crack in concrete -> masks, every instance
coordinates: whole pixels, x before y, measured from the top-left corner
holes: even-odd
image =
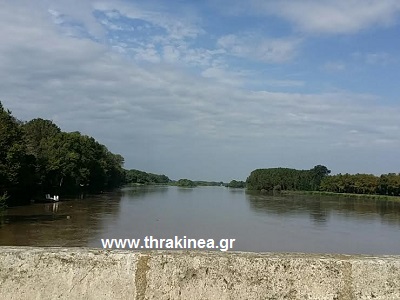
[[[92,268],[87,272],[86,273],[82,278],[73,284],[73,285],[69,291],[69,293],[71,293],[73,289],[87,277],[95,267],[96,266],[92,266]],[[62,294],[60,294],[58,298],[60,299],[64,294],[63,292]]]

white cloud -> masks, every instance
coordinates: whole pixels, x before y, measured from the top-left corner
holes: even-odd
[[[161,12],[149,9],[145,9],[134,4],[116,0],[116,1],[109,2],[103,1],[95,3],[94,7],[98,10],[109,12],[113,12],[118,11],[119,14],[131,19],[139,19],[160,27],[166,30],[170,39],[180,40],[187,38],[194,38],[205,32],[201,27],[197,25],[189,18],[184,18],[181,16],[178,18],[170,13],[165,11]]]
[[[296,54],[297,47],[300,42],[298,39],[285,39],[287,38],[270,39],[264,38],[250,34],[245,34],[238,36],[239,35],[229,34],[218,39],[218,45],[224,49],[230,54],[235,56],[268,63],[281,63],[292,59]]]
[[[219,66],[213,66],[202,71],[201,75],[206,78],[209,78],[215,80],[220,83],[230,85],[236,86],[238,87],[243,85],[246,81],[246,80],[249,76],[248,72],[240,71],[242,72],[236,71],[229,71],[224,68],[225,67]]]
[[[55,23],[59,24],[64,24],[69,28],[73,27],[72,24],[77,24],[75,25],[82,26],[88,33],[88,34],[96,38],[104,38],[105,32],[103,28],[93,15],[94,3],[93,1],[69,0],[62,0],[56,1],[46,0],[42,0],[34,4],[42,7],[46,7],[49,13],[53,16]],[[27,5],[29,6],[33,4]]]
[[[163,58],[168,62],[176,62],[179,60],[180,56],[180,50],[175,47],[171,45],[165,45],[163,49]]]
[[[317,158],[341,164],[331,158],[343,153],[352,156],[340,163],[345,167],[358,157],[384,153],[400,147],[398,135],[400,129],[399,106],[382,106],[376,97],[342,92],[327,94],[252,92],[241,87],[242,78],[249,75],[245,72],[234,72],[225,68],[224,63],[213,58],[223,54],[221,50],[179,48],[170,44],[169,60],[173,61],[174,55],[186,53],[186,59],[204,62],[202,77],[173,64],[141,64],[142,60],[149,61],[161,61],[159,54],[150,43],[141,45],[151,50],[135,53],[142,56],[138,62],[111,50],[108,46],[90,39],[65,36],[53,22],[48,12],[32,5],[21,8],[10,0],[0,12],[0,77],[0,97],[5,107],[10,108],[17,117],[26,120],[37,117],[52,119],[65,130],[78,130],[93,136],[112,150],[123,154],[129,167],[167,174],[173,178],[183,177],[213,179],[246,176],[251,169],[284,162],[295,167],[309,167]],[[253,55],[242,40],[234,36],[219,40],[221,45],[236,55]],[[265,61],[281,62],[294,54],[284,49],[285,56],[272,51],[272,56],[264,56],[256,52],[256,58]],[[275,82],[275,84],[300,84],[297,82]],[[395,155],[385,166],[393,166]],[[215,168],[215,160],[221,167]],[[209,170],[216,170],[214,175]]]
[[[153,45],[150,44],[143,48],[132,49],[133,52],[135,53],[134,56],[135,59],[141,61],[145,61],[149,62],[156,63],[160,62],[161,59],[159,54],[154,45]]]
[[[101,21],[109,30],[124,28],[125,34],[129,31],[130,38],[125,38],[122,44],[118,38],[114,36],[110,43],[120,52],[124,52],[129,56],[130,53],[135,60],[156,63],[168,63],[178,64],[181,66],[193,66],[203,68],[208,68],[218,63],[218,56],[224,52],[219,49],[210,49],[194,46],[196,39],[205,33],[205,32],[199,24],[200,20],[194,14],[184,15],[184,13],[167,11],[161,8],[156,9],[122,1],[99,1],[94,4],[95,9],[103,12],[108,19]],[[124,19],[124,25],[119,25],[113,24],[123,17]],[[133,26],[128,23],[137,21],[142,25]]]
[[[400,2],[396,0],[337,0],[333,1],[329,0],[303,0],[305,1],[292,0],[268,1],[255,0],[252,2],[254,10],[258,12],[263,11],[268,14],[275,14],[284,18],[292,22],[298,30],[305,32],[318,33],[353,33],[376,26],[387,26],[393,24],[396,20],[400,11]]]

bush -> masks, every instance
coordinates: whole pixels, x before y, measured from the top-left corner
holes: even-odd
[[[5,208],[7,207],[6,202],[9,197],[6,191],[1,197],[0,195],[0,210]]]

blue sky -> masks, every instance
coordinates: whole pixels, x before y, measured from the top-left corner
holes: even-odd
[[[125,156],[125,167],[165,174],[174,179],[184,178],[214,180],[245,179],[253,169],[267,167],[288,167],[306,169],[322,163],[336,173],[375,173],[399,172],[400,87],[398,83],[400,60],[400,2],[396,0],[338,0],[224,1],[88,1],[66,0],[13,1],[5,0],[0,15],[0,100],[18,118],[24,120],[40,117],[53,120],[65,131],[77,131],[94,137],[112,151]]]

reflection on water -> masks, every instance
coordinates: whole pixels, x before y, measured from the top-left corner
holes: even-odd
[[[157,187],[147,186],[125,188],[116,193],[108,193],[83,199],[71,199],[57,203],[35,204],[28,206],[11,208],[0,214],[0,245],[65,246],[101,247],[100,238],[143,238],[150,235],[160,238],[171,238],[177,235],[192,238],[236,238],[234,250],[249,251],[267,251],[382,254],[400,254],[400,203],[396,202],[336,197],[300,195],[272,195],[247,193],[242,189],[230,189],[223,187],[207,187],[185,188],[162,186]]]
[[[143,199],[145,198],[140,196],[143,196],[149,193],[155,193],[159,194],[162,193],[166,193],[168,190],[168,186],[157,186],[157,189],[153,186],[139,186],[137,187],[128,187],[121,189],[121,193],[125,196],[126,196],[137,199]]]
[[[72,199],[56,203],[39,203],[28,206],[16,207],[6,210],[0,218],[0,245],[18,245],[41,246],[85,246],[93,233],[102,230],[100,220],[117,215],[119,208],[120,193],[113,193],[100,195],[89,199],[82,199],[76,200]]]
[[[354,220],[361,219],[369,220],[378,216],[380,217],[381,222],[390,224],[400,226],[400,202],[390,201],[354,198],[331,196],[303,195],[281,195],[277,194],[273,195],[257,194],[247,193],[246,198],[250,203],[250,207],[256,212],[269,214],[296,215],[308,215],[310,219],[314,221],[316,225],[323,225],[328,222],[329,216],[333,214],[340,215],[346,218]]]

